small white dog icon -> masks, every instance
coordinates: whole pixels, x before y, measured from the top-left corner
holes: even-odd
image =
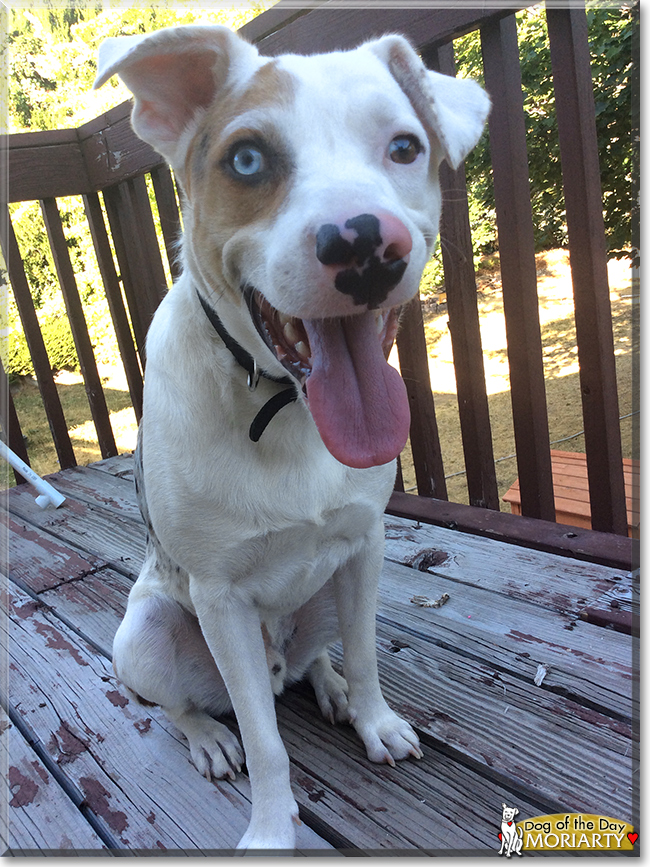
[[[522,855],[521,851],[523,843],[523,834],[522,830],[517,828],[514,818],[520,811],[515,807],[509,808],[504,802],[503,805],[501,827],[501,848],[499,852],[500,856],[504,854],[508,859],[514,853]]]

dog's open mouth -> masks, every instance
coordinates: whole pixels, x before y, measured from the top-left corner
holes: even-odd
[[[381,465],[394,459],[405,445],[409,433],[410,414],[406,390],[400,374],[386,362],[397,333],[399,309],[371,310],[340,318],[300,320],[280,313],[255,289],[249,296],[251,311],[258,331],[284,367],[303,387],[311,413],[325,445],[338,460],[351,467],[367,467]]]

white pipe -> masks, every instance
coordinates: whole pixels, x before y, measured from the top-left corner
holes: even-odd
[[[46,508],[50,503],[57,508],[67,499],[50,484],[39,476],[0,439],[0,457],[4,459],[39,491],[39,496],[36,497],[36,503],[42,508]]]

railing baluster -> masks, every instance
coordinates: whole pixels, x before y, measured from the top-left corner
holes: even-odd
[[[5,437],[6,444],[29,466],[31,466],[28,454],[25,445],[20,424],[15,407],[7,375],[0,358],[0,421]],[[24,478],[14,469],[14,475],[17,485],[26,482]]]
[[[143,381],[142,374],[133,340],[131,329],[125,310],[120,286],[101,207],[97,193],[90,193],[83,196],[84,205],[111,315],[122,361],[136,418],[139,422],[142,415]]]
[[[41,397],[52,435],[60,467],[63,469],[76,466],[76,460],[46,349],[36,314],[21,255],[7,208],[2,208],[0,214],[0,240],[4,257],[37,380]]]
[[[429,375],[428,356],[419,294],[403,310],[397,340],[401,374],[407,389],[411,411],[410,442],[419,495],[447,500],[447,493],[433,397]]]
[[[161,166],[152,170],[150,174],[153,184],[169,266],[173,279],[176,280],[180,275],[181,270],[178,255],[178,243],[181,233],[181,222],[174,184],[170,170],[165,166]]]
[[[541,338],[536,278],[536,268],[520,66],[515,14],[481,28],[485,83],[493,103],[489,122],[490,144],[493,171],[505,320],[506,326],[514,431],[521,496],[522,512],[526,516],[554,520],[555,514]]]
[[[117,256],[139,354],[143,367],[145,363],[145,343],[147,331],[156,309],[166,291],[166,281],[144,179],[140,177],[108,188],[104,192],[104,200]],[[149,251],[147,244],[156,245]]]
[[[135,244],[135,220],[126,198],[123,183],[104,189],[103,197],[120,273],[120,277],[126,298],[140,362],[143,369],[145,365],[145,346],[146,334],[150,320],[150,314],[145,305],[145,300],[137,290],[137,244]],[[132,263],[134,271],[132,275]]]
[[[471,234],[469,219],[466,179],[464,165],[455,172],[444,162],[439,170],[443,205],[440,232],[450,332],[457,389],[457,398],[470,505],[500,510],[486,388]],[[455,75],[453,44],[425,53],[425,60],[429,66],[445,74]]]
[[[168,291],[167,279],[164,271],[159,244],[149,198],[149,194],[144,176],[139,176],[127,182],[131,199],[131,205],[137,218],[138,237],[141,244],[140,257],[148,278],[140,290],[146,291],[150,308],[153,314]]]
[[[85,318],[75,279],[57,204],[55,199],[49,198],[41,201],[41,207],[59,282],[62,292],[88,398],[92,417],[96,428],[100,450],[103,458],[118,454],[111,425],[102,385],[98,372]]]
[[[569,240],[586,451],[592,523],[593,529],[627,535],[627,523],[617,389],[606,253],[592,79],[590,65],[586,15],[583,8],[549,9],[546,13],[549,34]]]

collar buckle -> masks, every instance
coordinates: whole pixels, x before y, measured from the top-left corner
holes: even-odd
[[[254,392],[258,385],[261,373],[258,367],[256,360],[252,358],[252,367],[248,371],[248,387],[249,391]]]

